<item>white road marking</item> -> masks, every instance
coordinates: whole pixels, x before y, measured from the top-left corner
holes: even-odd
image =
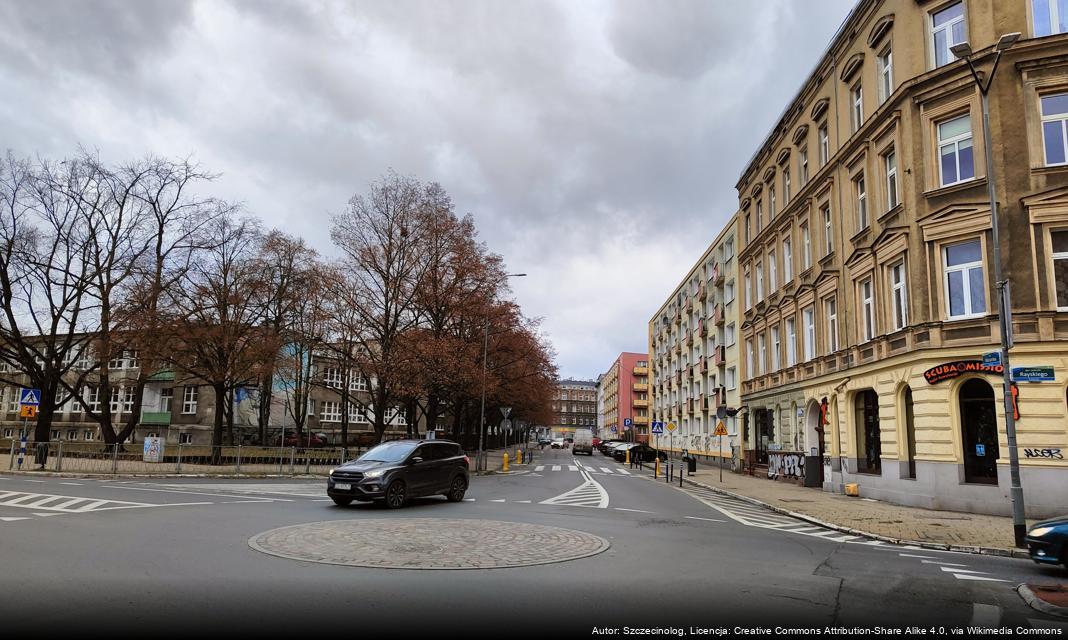
[[[950,572],[956,575],[957,573],[968,574],[985,574],[988,572],[977,571],[975,570],[957,569],[949,567],[940,567],[941,570],[945,572]]]
[[[901,553],[897,555],[904,557],[919,558],[932,559],[936,559],[936,557],[932,556],[920,555]]]
[[[714,522],[718,522],[722,523],[724,522],[729,522],[725,520],[699,517],[691,516],[684,516],[685,518],[690,519],[705,521]]]
[[[621,474],[626,475],[630,475],[630,473],[626,470],[621,468],[617,471]]]
[[[499,503],[503,503],[507,501],[504,499],[494,499],[493,500],[489,500],[490,502]]]
[[[559,471],[561,470],[561,466],[559,465],[553,465],[552,470],[553,471]]]
[[[939,565],[961,567],[965,567],[969,565],[964,564],[952,563],[936,560],[921,560],[921,564],[930,564]]]
[[[577,465],[568,465],[569,467],[569,471],[578,471],[579,469]]]
[[[518,503],[529,504],[531,503],[531,500],[521,500],[517,501],[514,501]]]
[[[1001,608],[997,606],[987,604],[973,603],[973,614],[969,624],[973,626],[979,626],[989,628],[993,628],[998,626],[1001,618]]]
[[[466,498],[462,501],[467,502],[474,502],[477,500],[473,498]]]
[[[534,468],[535,473],[536,472],[540,472],[544,470],[545,468],[545,466],[543,465],[539,465]]]
[[[599,508],[607,508],[609,501],[608,492],[585,471],[580,471],[586,482],[565,493],[540,502],[539,504],[592,507]]]
[[[44,483],[47,481],[42,480],[30,479],[24,479],[25,482],[40,483]]]
[[[31,519],[27,517],[0,517],[0,521],[6,522],[10,522]]]
[[[600,470],[605,473],[610,474],[614,471],[610,468],[606,467],[601,467]]]
[[[954,574],[955,578],[963,580],[980,581],[1008,582],[1011,582],[1008,580],[999,579],[981,576],[964,574]]]
[[[645,513],[649,514],[654,512],[647,511],[643,510],[623,508],[616,507],[615,510],[630,512]]]
[[[62,485],[73,486],[83,486],[82,483],[66,482],[64,482],[58,483]]]
[[[34,512],[33,515],[41,517],[50,517],[54,516],[63,515],[62,513],[46,513]]]

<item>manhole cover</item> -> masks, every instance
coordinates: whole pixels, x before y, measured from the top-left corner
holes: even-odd
[[[332,521],[295,525],[266,531],[250,538],[248,544],[253,549],[267,554],[301,561],[373,568],[408,569],[484,569],[516,567],[561,562],[591,556],[605,551],[610,545],[604,538],[580,531],[539,525],[485,520],[400,518]]]

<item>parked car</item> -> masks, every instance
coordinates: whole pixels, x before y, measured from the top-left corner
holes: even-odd
[[[325,434],[314,434],[308,433],[302,434],[299,439],[295,433],[287,433],[280,437],[281,446],[288,447],[296,447],[319,448],[327,446],[327,440]]]
[[[600,443],[599,449],[603,455],[610,455],[610,451],[613,447],[624,443],[625,441],[617,439],[613,439],[611,440],[607,440]]]
[[[566,448],[567,444],[564,438],[560,438],[553,439],[551,444],[551,448],[556,449],[561,449]]]
[[[632,461],[640,460],[643,462],[653,462],[658,456],[661,461],[666,461],[668,456],[665,452],[657,450],[644,443],[640,443],[630,448],[630,457]]]
[[[552,443],[552,439],[547,437],[543,437],[538,440],[539,445],[551,445]]]
[[[1061,564],[1068,568],[1068,515],[1036,523],[1027,531],[1026,540],[1031,559],[1035,562],[1041,564]]]
[[[388,508],[400,508],[411,498],[443,494],[449,502],[461,502],[469,484],[469,460],[458,443],[445,440],[397,440],[378,445],[357,459],[331,470],[327,483],[327,494],[338,506],[346,506],[355,501],[372,501],[384,503]]]
[[[638,446],[638,443],[624,443],[615,447],[614,447],[611,454],[614,459],[620,462],[624,462],[626,459],[626,452]]]

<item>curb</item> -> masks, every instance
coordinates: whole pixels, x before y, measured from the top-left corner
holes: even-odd
[[[1028,552],[1024,550],[1009,549],[964,545],[957,545],[946,543],[935,543],[893,538],[821,520],[806,514],[796,512],[781,508],[756,499],[692,480],[686,478],[685,482],[727,496],[767,508],[773,511],[809,522],[823,527],[850,534],[869,538],[898,545],[914,546],[926,549],[1025,559],[1030,559]]]
[[[1055,605],[1048,603],[1036,596],[1028,584],[1020,584],[1015,589],[1027,605],[1036,610],[1046,614],[1059,617],[1068,618],[1068,608]]]
[[[17,471],[12,470],[0,472],[0,476],[31,476],[69,478],[94,479],[143,478],[174,479],[186,478],[253,479],[278,479],[282,478],[295,479],[326,479],[326,475],[284,474],[236,474],[232,473],[224,474],[144,474],[130,473],[102,474],[79,472],[29,471]]]

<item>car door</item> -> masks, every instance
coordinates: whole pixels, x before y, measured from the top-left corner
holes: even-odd
[[[435,456],[434,477],[434,483],[435,493],[439,493],[447,491],[453,474],[456,468],[456,456],[458,447],[454,444],[446,443],[434,443],[432,447]]]
[[[433,484],[433,452],[429,444],[421,444],[408,456],[408,463],[405,473],[405,480],[409,490],[409,495],[414,496],[426,495]],[[415,458],[422,459],[416,463]]]

